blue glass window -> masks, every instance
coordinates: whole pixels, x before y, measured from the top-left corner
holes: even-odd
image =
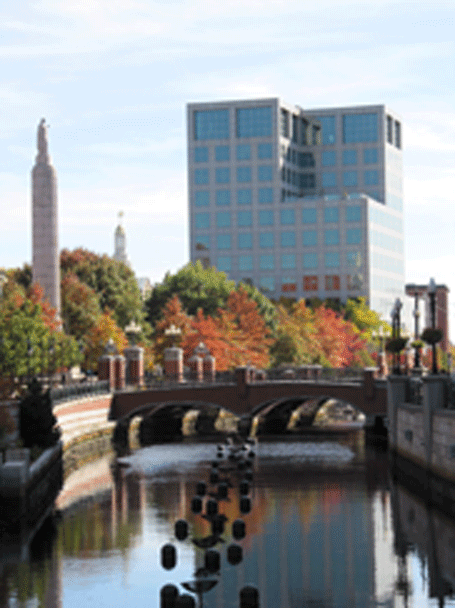
[[[231,270],[232,263],[231,261],[231,257],[229,256],[218,256],[217,259],[217,270],[227,272]]]
[[[334,144],[336,140],[336,133],[335,116],[323,116],[316,119],[321,123],[322,131],[322,144],[325,145]]]
[[[281,268],[284,269],[292,269],[296,268],[296,255],[294,254],[282,254],[281,257]]]
[[[230,169],[226,167],[215,168],[215,179],[216,183],[221,184],[230,182]]]
[[[194,203],[196,207],[207,206],[209,205],[210,198],[209,195],[209,191],[195,191],[195,194]]]
[[[273,254],[261,254],[259,263],[261,271],[262,270],[274,269],[274,258]]]
[[[326,252],[325,255],[325,266],[329,268],[335,267],[339,267],[340,263],[340,259],[339,252]]]
[[[206,234],[202,234],[204,235],[196,235],[195,240],[195,248],[198,250],[205,250],[209,249],[210,245],[210,235]]]
[[[231,235],[229,234],[217,234],[216,236],[217,244],[217,248],[220,249],[230,249],[231,247]]]
[[[231,225],[231,213],[229,212],[217,212],[216,215],[216,226],[220,228],[225,227],[230,227]]]
[[[252,233],[239,233],[238,236],[238,248],[241,249],[251,249],[253,245]]]
[[[373,164],[378,162],[378,149],[376,148],[368,148],[364,149],[364,163],[367,164]]]
[[[269,210],[263,210],[259,211],[259,225],[273,225],[274,223],[274,216],[273,211]]]
[[[229,146],[225,145],[215,146],[215,160],[218,161],[229,161],[230,159],[230,150]]]
[[[353,165],[357,164],[357,151],[355,150],[344,150],[343,153],[343,165]]]
[[[316,246],[318,242],[318,234],[316,230],[309,230],[307,231],[303,231],[302,236],[302,241],[304,246]]]
[[[209,170],[207,169],[195,169],[194,174],[194,183],[197,185],[205,185],[209,183]]]
[[[244,226],[251,226],[252,224],[252,215],[251,211],[238,211],[237,214],[238,225],[239,227]]]
[[[302,210],[302,222],[305,223],[316,223],[317,221],[317,212],[316,208],[307,208]]]
[[[334,151],[323,151],[321,156],[322,166],[324,167],[331,166],[335,166],[336,162],[336,152]]]
[[[357,171],[347,171],[343,173],[343,185],[346,186],[357,186],[358,182]]]
[[[356,267],[360,266],[361,260],[361,255],[359,251],[348,251],[346,255],[346,261],[348,266],[351,267]]]
[[[377,185],[379,182],[379,172],[376,170],[366,170],[364,173],[364,181],[365,185]]]
[[[296,243],[296,239],[295,232],[291,231],[281,232],[281,247],[295,247]]]
[[[236,148],[236,156],[237,160],[250,160],[251,156],[251,146],[248,144],[238,144]]]
[[[272,232],[261,232],[259,236],[259,244],[261,248],[266,248],[275,246],[274,245],[274,233]]]
[[[213,110],[195,111],[194,115],[195,140],[225,139],[229,138],[229,112],[226,108],[221,110]]]
[[[196,213],[194,214],[195,222],[195,228],[200,229],[205,229],[210,227],[210,214],[205,212],[200,212],[202,213]]]
[[[270,143],[262,143],[257,145],[257,153],[258,159],[269,159],[273,158],[273,151],[272,144]]]
[[[237,132],[237,137],[254,137],[263,136],[270,137],[272,134],[272,108],[268,106],[266,107],[244,108],[240,108],[236,110]]]
[[[347,229],[346,232],[346,243],[349,244],[357,244],[361,243],[362,237],[361,229],[355,228],[351,229]]]
[[[339,211],[338,207],[326,207],[324,210],[324,221],[327,223],[334,222],[338,222],[339,218]]]
[[[339,231],[336,229],[328,229],[330,230],[325,230],[324,239],[325,244],[328,245],[338,245],[339,243]]]
[[[216,193],[216,205],[222,206],[223,205],[230,205],[231,201],[231,195],[230,190],[217,190]]]
[[[258,166],[258,180],[261,181],[271,181],[273,178],[273,169],[271,165],[262,165]]]
[[[334,172],[323,172],[322,175],[322,186],[325,187],[336,187],[336,173]]]
[[[378,117],[376,113],[366,113],[364,114],[347,114],[343,116],[343,143],[349,143],[374,142],[378,141]]]
[[[237,182],[242,183],[247,182],[251,182],[252,175],[250,166],[241,166],[237,167]]]
[[[245,271],[254,269],[253,268],[253,257],[250,255],[241,255],[240,254],[238,264],[239,262],[239,270]]]
[[[273,189],[268,187],[263,187],[265,188],[259,188],[258,191],[258,202],[261,204],[272,203],[273,201]]]
[[[259,282],[259,286],[262,291],[267,292],[273,292],[275,289],[275,281],[274,277],[261,277]]]
[[[308,269],[309,268],[317,268],[318,266],[318,257],[316,253],[304,253],[303,256],[303,267]]]
[[[198,147],[194,149],[194,158],[195,162],[207,162],[208,160],[208,147]]]
[[[250,205],[252,201],[252,193],[251,189],[241,189],[237,190],[237,203],[240,205]]]
[[[357,205],[348,205],[350,206],[346,206],[346,221],[349,222],[354,222],[361,221],[361,207]]]
[[[295,223],[295,213],[294,209],[283,209],[280,211],[280,215],[281,225],[294,225]]]

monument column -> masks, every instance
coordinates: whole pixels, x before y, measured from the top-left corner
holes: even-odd
[[[39,283],[44,291],[44,296],[60,315],[60,275],[58,233],[57,190],[57,177],[48,152],[47,126],[43,117],[38,127],[37,138],[38,153],[32,172],[32,207],[33,219],[32,223],[33,281]]]

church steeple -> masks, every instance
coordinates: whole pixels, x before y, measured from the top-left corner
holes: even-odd
[[[114,234],[114,253],[113,257],[118,261],[122,262],[129,266],[130,264],[126,251],[126,234],[121,222],[123,215],[123,211],[118,212],[119,223]]]

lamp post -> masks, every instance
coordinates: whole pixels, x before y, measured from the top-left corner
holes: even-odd
[[[181,329],[177,327],[173,324],[171,324],[170,327],[166,328],[164,333],[165,335],[166,336],[171,338],[173,342],[173,346],[175,346],[175,341],[177,337],[181,335]]]
[[[431,278],[429,282],[428,291],[429,298],[430,302],[430,316],[431,328],[434,330],[436,327],[436,284],[434,278]],[[437,374],[438,372],[436,356],[436,344],[437,343],[433,342],[432,347],[432,373]]]
[[[401,301],[398,297],[395,301],[394,306],[391,312],[392,326],[392,338],[397,340],[400,338],[401,322],[400,316],[402,305]],[[393,370],[394,374],[400,374],[399,352],[394,351],[393,356]]]
[[[416,291],[414,294],[414,309],[413,313],[414,317],[414,339],[417,345],[419,339],[419,319],[420,315],[419,308],[419,293]],[[416,345],[414,353],[414,369],[416,370],[420,368],[420,347]]]

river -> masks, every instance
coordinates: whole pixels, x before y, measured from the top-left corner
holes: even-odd
[[[199,606],[222,608],[238,608],[240,591],[248,584],[258,589],[260,608],[342,608],[455,606],[455,521],[432,509],[390,477],[386,451],[365,446],[362,432],[342,439],[309,437],[305,439],[259,443],[252,467],[253,477],[247,494],[251,501],[251,512],[240,514],[239,471],[224,473],[232,483],[227,500],[219,500],[219,510],[227,519],[221,542],[216,545],[221,561],[219,573],[208,577],[216,581],[212,589],[199,597]],[[196,547],[190,539],[211,536],[211,522],[190,510],[198,481],[208,482],[212,461],[216,459],[216,443],[161,444],[136,451],[119,464],[109,456],[87,465],[68,477],[57,501],[58,515],[38,532],[31,544],[2,548],[0,567],[0,606],[10,608],[160,608],[160,591],[165,584],[176,585],[180,594],[187,593],[181,583],[195,581],[195,571],[204,566],[204,550]],[[170,543],[176,548],[177,562],[175,568],[165,570],[161,564],[161,547]],[[175,538],[174,525],[179,518],[188,521],[190,536],[181,542]],[[232,566],[227,559],[227,547],[234,542],[242,547],[241,563]],[[232,522],[240,517],[245,522],[246,534],[242,540],[232,540]]]

